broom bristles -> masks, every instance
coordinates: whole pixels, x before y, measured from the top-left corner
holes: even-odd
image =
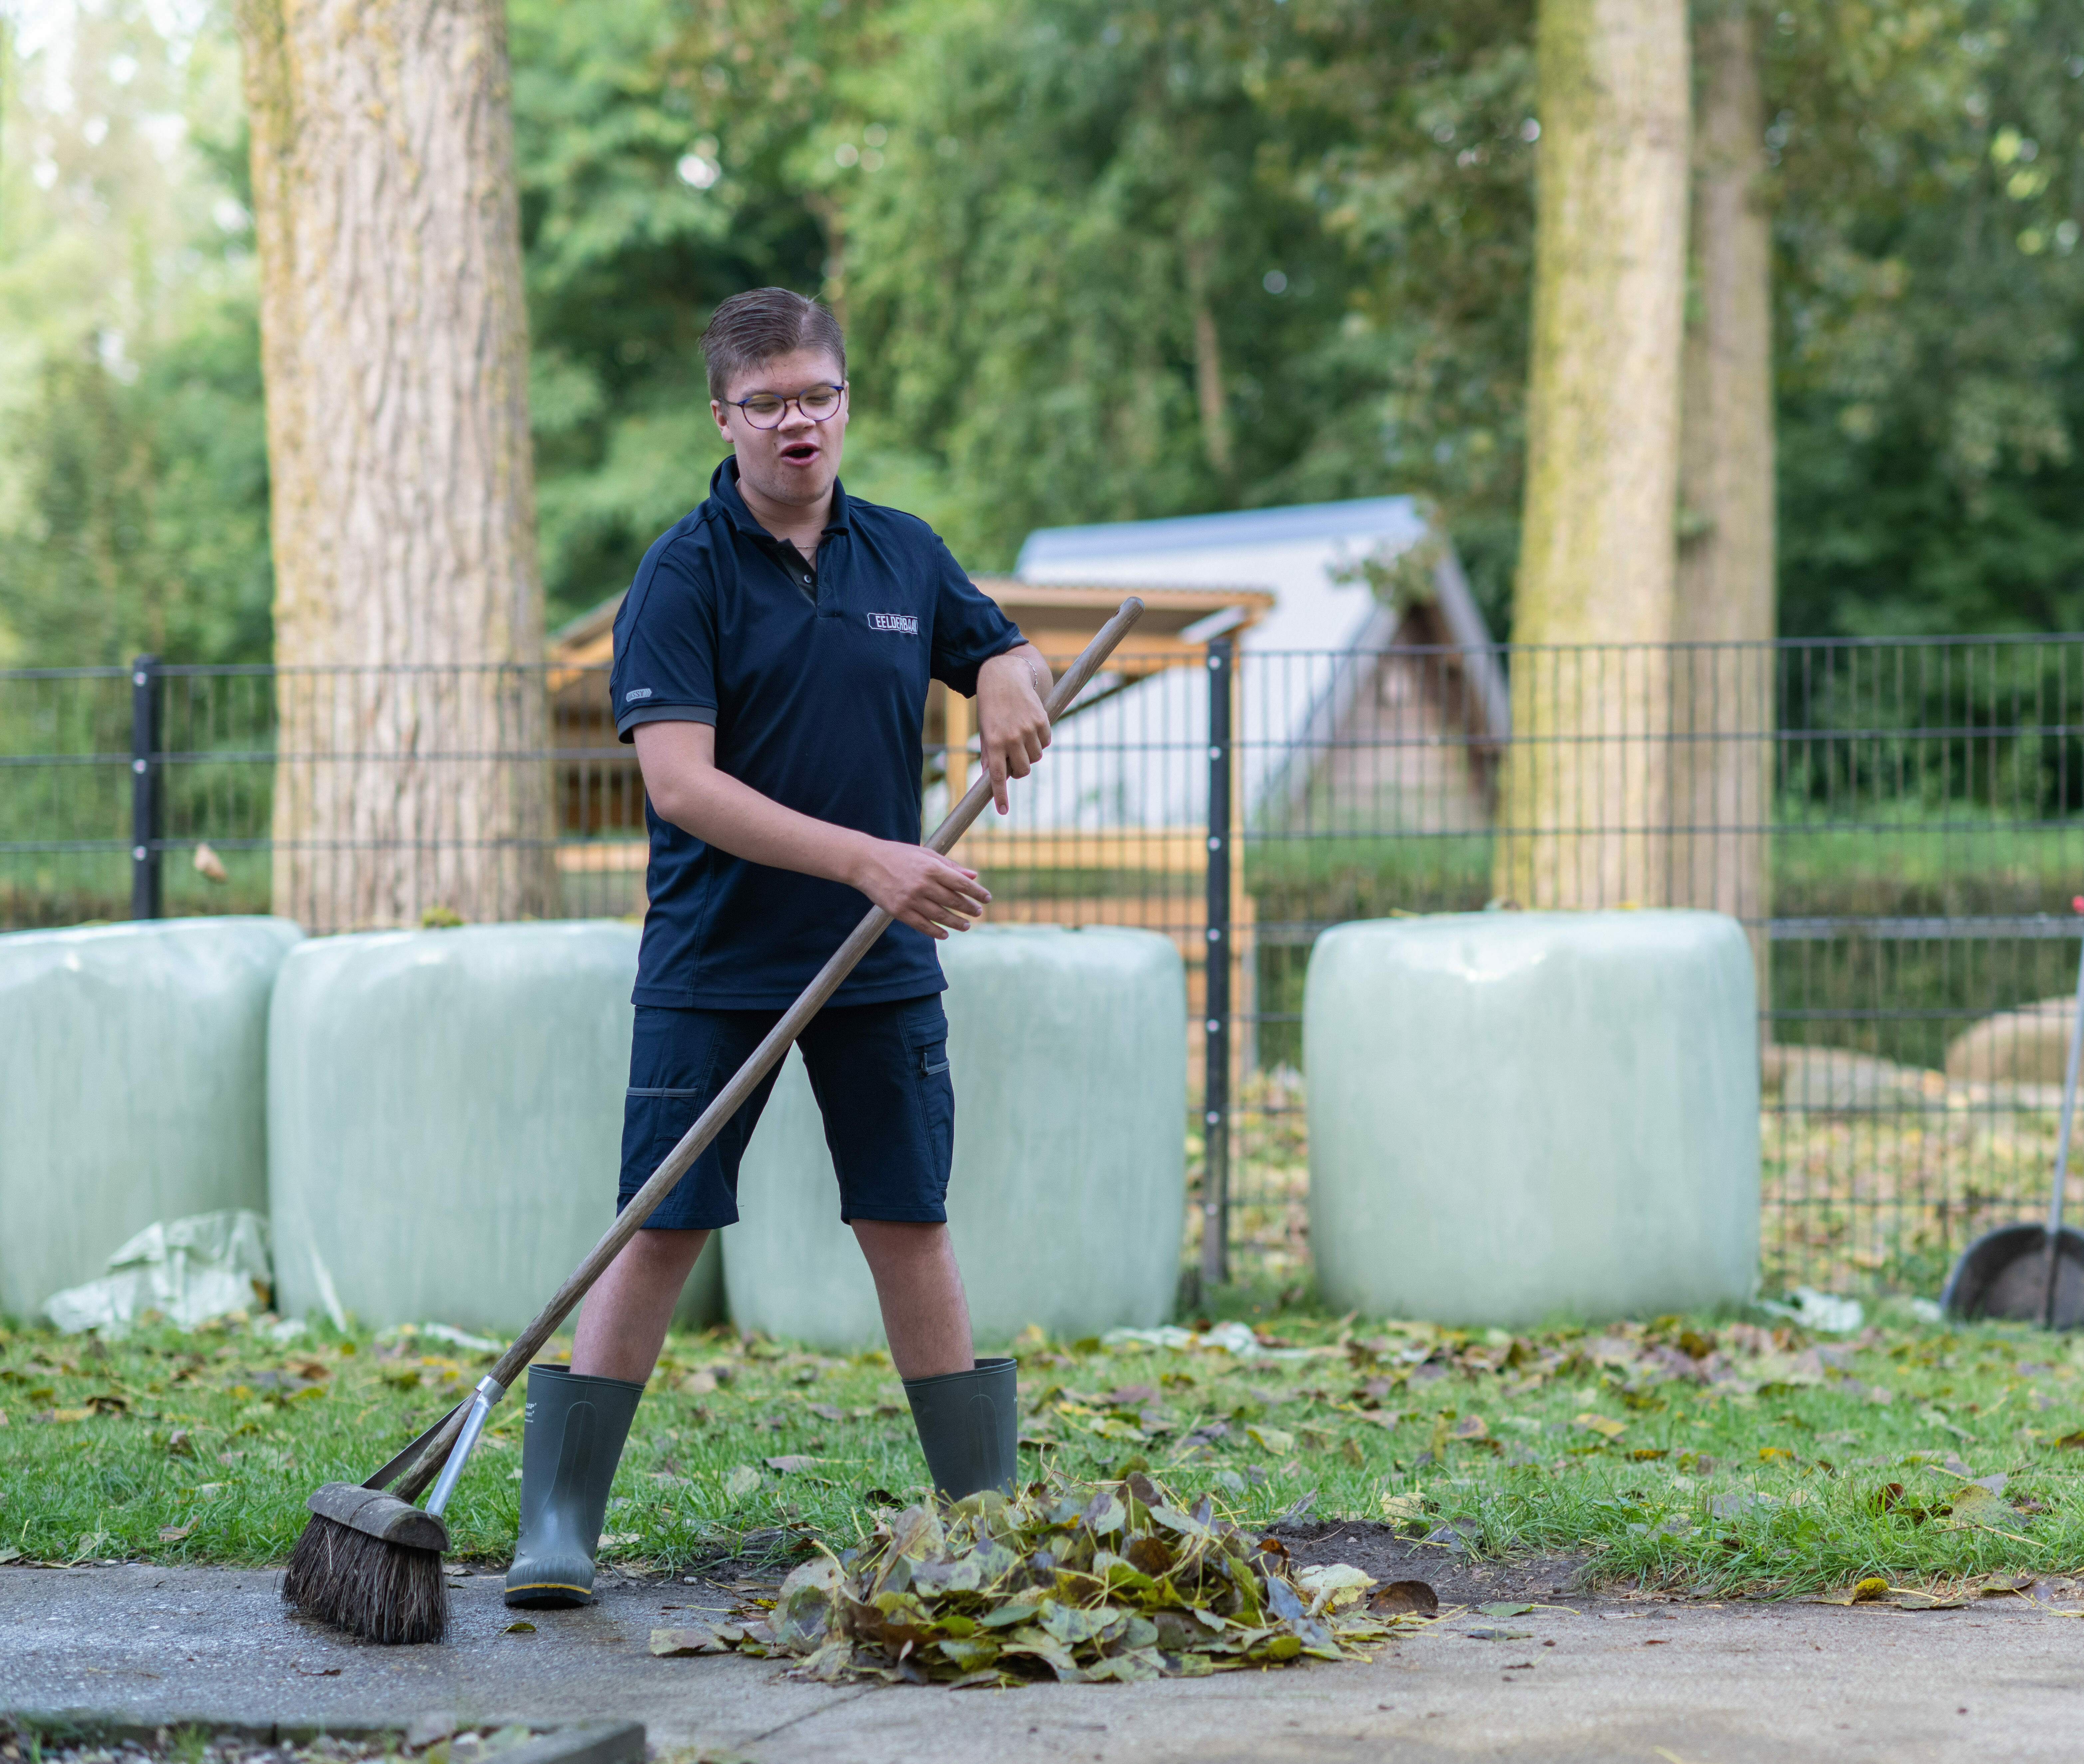
[[[447,1614],[447,1592],[439,1551],[385,1542],[319,1514],[313,1514],[295,1546],[281,1588],[283,1599],[305,1616],[387,1646],[439,1642],[445,1634]]]

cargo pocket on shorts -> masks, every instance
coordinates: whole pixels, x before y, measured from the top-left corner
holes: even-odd
[[[630,1087],[626,1090],[621,1196],[625,1199],[645,1182],[697,1119],[705,1092],[693,1089]]]
[[[955,1102],[948,1052],[947,1018],[937,997],[926,1000],[919,1014],[905,1023],[913,1081],[918,1100],[924,1142],[921,1151],[938,1197],[944,1201],[951,1165]]]

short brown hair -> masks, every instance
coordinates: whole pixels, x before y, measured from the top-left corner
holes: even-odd
[[[720,402],[738,374],[774,357],[806,349],[827,351],[837,360],[845,379],[845,351],[842,330],[831,311],[818,302],[781,287],[765,287],[733,295],[717,307],[699,342],[706,358],[708,384],[712,398]]]

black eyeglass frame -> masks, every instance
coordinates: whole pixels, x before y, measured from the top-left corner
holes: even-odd
[[[778,427],[786,418],[790,406],[794,404],[799,413],[813,424],[821,424],[837,414],[850,383],[844,381],[837,383],[824,383],[793,395],[779,395],[769,392],[756,392],[745,400],[722,401],[729,407],[739,409],[749,425],[765,433]],[[830,391],[839,396],[832,410],[820,417],[813,414],[803,407],[803,399],[820,390]],[[778,397],[782,403],[771,423],[762,424],[755,418],[748,407],[754,398]]]

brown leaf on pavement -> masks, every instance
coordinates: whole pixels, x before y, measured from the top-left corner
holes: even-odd
[[[1391,1582],[1379,1588],[1368,1600],[1368,1611],[1375,1615],[1393,1615],[1436,1613],[1440,1606],[1435,1589],[1425,1582],[1413,1580]]]
[[[652,1629],[650,1635],[649,1652],[657,1657],[678,1657],[727,1652],[734,1641],[743,1638],[743,1629],[735,1626],[725,1626],[729,1631],[729,1639],[714,1628],[703,1627]]]

